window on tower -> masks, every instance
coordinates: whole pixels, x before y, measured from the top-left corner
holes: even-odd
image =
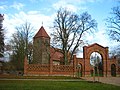
[[[49,40],[47,39],[45,39],[45,43],[48,44],[49,44]]]
[[[40,40],[38,40],[37,43],[40,47],[42,43],[42,41]]]

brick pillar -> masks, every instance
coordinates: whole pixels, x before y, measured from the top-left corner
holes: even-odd
[[[50,62],[50,75],[52,75],[53,67],[53,62],[51,57]]]
[[[76,70],[76,55],[73,55],[73,76],[75,76]]]
[[[86,68],[85,70],[86,66],[87,56],[87,46],[84,46],[83,49],[83,57],[84,61],[83,70],[83,75],[85,78],[86,72],[85,74]]]
[[[120,76],[120,66],[116,66],[118,67],[117,74],[117,76]]]
[[[107,77],[108,75],[108,67],[109,69],[108,64],[108,56],[109,58],[108,51],[108,47],[106,47],[105,50],[106,51],[105,54],[105,59],[103,63],[104,63],[104,76]]]
[[[112,60],[108,60],[107,63],[108,70],[107,75],[109,77],[111,77],[111,65],[110,61]]]
[[[27,66],[28,68],[27,56],[26,56],[24,60],[24,75],[27,75]]]

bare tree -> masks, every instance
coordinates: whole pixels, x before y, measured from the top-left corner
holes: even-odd
[[[112,8],[111,17],[109,17],[106,19],[107,23],[106,22],[107,25],[108,30],[107,28],[108,32],[108,33],[111,39],[116,41],[119,42],[120,42],[120,1],[118,1],[118,6]],[[120,48],[119,43],[116,47],[115,46],[113,51],[111,51],[112,56],[116,56],[118,60],[119,63],[120,61]]]
[[[106,22],[107,20],[107,25],[109,34],[112,39],[117,41],[120,42],[120,5],[112,8],[112,13],[111,14],[112,16],[107,18],[107,19]],[[120,2],[118,3],[119,5],[120,3]]]
[[[54,44],[61,48],[62,50],[62,51],[64,58],[64,64],[68,64],[68,56],[69,52],[71,52],[70,56],[70,60],[72,60],[73,56],[73,55],[81,44],[83,43],[83,41],[82,37],[84,33],[93,29],[97,27],[97,24],[95,20],[91,18],[91,14],[90,16],[87,12],[82,13],[80,16],[64,9],[59,9],[57,13],[57,15],[54,21],[54,32],[52,34],[54,42]]]
[[[11,61],[14,65],[15,67],[16,65],[16,69],[19,70],[23,70],[23,65],[25,56],[28,56],[29,59],[31,57],[29,57],[31,53],[30,49],[31,50],[32,50],[31,47],[32,44],[31,43],[32,38],[31,37],[33,28],[30,23],[26,22],[25,23],[17,27],[16,28],[17,32],[13,34],[11,41],[10,41],[13,48],[11,49],[13,49],[13,53]]]
[[[17,30],[20,35],[21,33],[21,37],[22,36],[24,40],[25,46],[26,56],[28,53],[28,44],[32,41],[33,29],[33,28],[30,23],[26,22],[25,23],[18,27],[16,27],[16,31]]]
[[[116,58],[118,62],[119,66],[120,64],[120,46],[118,45],[112,48],[114,49],[110,51],[110,58]]]

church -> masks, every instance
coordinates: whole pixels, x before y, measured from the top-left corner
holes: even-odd
[[[41,27],[33,38],[33,59],[32,63],[29,64],[29,63],[26,57],[24,61],[24,75],[28,76],[31,75],[58,75],[65,76],[65,75],[69,76],[73,76],[80,75],[82,77],[88,76],[92,76],[93,74],[93,69],[94,71],[92,64],[91,66],[91,61],[90,61],[92,57],[90,56],[94,53],[98,53],[101,56],[100,65],[98,65],[99,70],[99,74],[102,76],[120,76],[120,68],[117,61],[115,57],[113,58],[109,58],[109,49],[108,47],[104,47],[96,43],[92,44],[93,45],[84,46],[83,49],[83,58],[77,58],[77,57],[75,54],[73,57],[72,63],[68,65],[64,65],[63,59],[63,55],[60,51],[60,49],[57,49],[50,46],[50,37],[47,33],[43,26],[41,26]],[[97,70],[96,68],[95,70]],[[98,57],[97,58],[98,60]]]
[[[34,44],[33,48],[34,46],[33,51],[33,62],[31,63],[36,64],[49,64],[50,63],[50,59],[52,59],[54,65],[60,65],[62,57],[63,57],[63,54],[59,52],[59,49],[54,48],[50,46],[50,37],[45,30],[43,26],[41,26],[41,27],[34,37],[33,38],[33,46]]]

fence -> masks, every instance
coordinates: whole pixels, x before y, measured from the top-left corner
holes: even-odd
[[[60,65],[46,64],[29,64],[28,65],[27,60],[25,60],[24,65],[24,75],[70,75],[68,76],[74,75],[74,73],[75,69],[74,69],[73,65]]]

